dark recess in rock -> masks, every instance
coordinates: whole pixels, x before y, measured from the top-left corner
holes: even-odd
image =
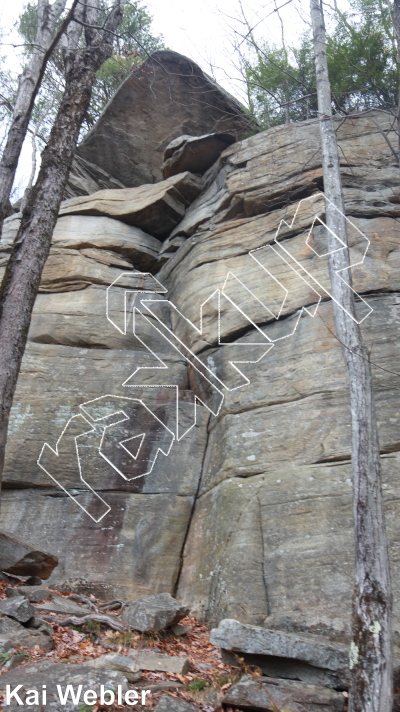
[[[200,136],[183,136],[173,140],[168,146],[164,154],[164,163],[162,167],[162,172],[164,179],[184,171],[189,171],[196,174],[204,174],[217,160],[223,151],[236,140],[234,135],[229,133],[213,133]]]

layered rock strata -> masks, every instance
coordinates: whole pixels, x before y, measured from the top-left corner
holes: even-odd
[[[98,216],[77,213],[60,217],[42,287],[59,289],[38,295],[13,410],[2,499],[2,526],[57,554],[61,563],[49,581],[74,589],[135,599],[162,591],[176,592],[179,600],[209,624],[226,617],[283,631],[322,634],[340,643],[348,641],[353,573],[350,418],[347,377],[333,325],[323,225],[324,209],[322,173],[317,123],[309,122],[275,128],[230,145],[205,175],[202,190],[170,233],[122,222],[124,216],[104,211]],[[399,508],[397,492],[400,443],[399,369],[397,356],[400,333],[400,174],[385,139],[395,141],[383,114],[369,112],[337,123],[353,270],[358,312],[366,344],[370,348],[379,425],[386,514],[391,551],[396,627],[399,631]],[[44,441],[54,448],[68,420],[82,411],[78,406],[106,395],[141,398],[173,433],[177,431],[176,386],[179,396],[181,424],[194,428],[172,446],[168,456],[160,454],[150,475],[127,481],[89,444],[84,452],[87,480],[112,509],[96,522],[103,506],[79,478],[75,462],[75,431],[71,431],[58,455],[49,453],[48,467],[61,472],[63,491],[36,463]],[[129,318],[132,306],[126,293],[151,290],[146,313],[139,314],[137,335],[124,321],[125,307]],[[145,421],[149,462],[158,448],[159,430],[151,419]],[[116,281],[109,313],[106,318],[106,288]],[[157,243],[167,243],[162,262],[157,262]],[[194,394],[200,399],[195,424],[193,420]],[[120,452],[119,470],[126,465],[126,455]],[[154,273],[139,279],[136,269]],[[175,253],[167,247],[178,237]],[[156,355],[167,367],[162,372]]]

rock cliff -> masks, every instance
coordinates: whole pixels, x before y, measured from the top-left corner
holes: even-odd
[[[99,189],[130,187],[161,180],[161,169],[164,151],[171,141],[185,134],[196,136],[210,132],[232,132],[239,138],[253,128],[241,105],[220,87],[191,60],[171,50],[161,50],[154,53],[125,80],[103,112],[98,122],[84,138],[77,150],[67,190],[67,197],[89,194]]]
[[[348,638],[353,574],[349,400],[347,376],[333,327],[323,227],[324,201],[318,125],[313,121],[274,128],[229,145],[202,178],[183,172],[161,181],[161,140],[153,136],[150,154],[158,157],[145,162],[149,185],[120,189],[112,185],[100,194],[64,202],[36,304],[12,414],[1,511],[1,526],[56,554],[61,562],[48,581],[70,590],[137,599],[146,594],[168,591],[209,624],[228,618],[292,632],[313,632],[344,642]],[[343,183],[350,236],[353,284],[365,341],[371,353],[379,425],[387,522],[390,538],[396,631],[400,630],[399,534],[400,370],[398,360],[400,333],[400,174],[385,139],[394,140],[384,114],[369,112],[338,121]],[[131,91],[127,80],[94,131],[117,112],[129,135],[129,106],[124,115],[122,97]],[[16,230],[17,216],[7,219],[2,263]],[[85,158],[102,167],[101,152],[88,136]],[[126,187],[125,168],[108,170]],[[138,160],[132,146],[125,151],[128,162]],[[190,133],[190,127],[178,121],[180,134]],[[215,130],[208,123],[195,133]]]

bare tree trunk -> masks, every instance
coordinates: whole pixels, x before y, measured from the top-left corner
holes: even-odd
[[[65,7],[66,0],[56,0],[51,6],[48,0],[38,0],[37,10],[38,20],[38,26],[30,60],[20,77],[12,119],[0,164],[0,239],[2,234],[3,223],[9,207],[9,200],[23,143],[26,135],[35,99],[50,55],[72,17],[73,12],[79,0],[74,0],[73,6],[53,39],[56,25]]]
[[[113,34],[121,20],[123,12],[122,0],[116,0],[106,22],[105,30],[86,28],[86,49],[67,52],[65,58],[68,69],[66,76],[66,89],[47,145],[42,156],[42,162],[37,181],[31,192],[6,270],[0,290],[0,478],[3,469],[9,416],[22,358],[25,348],[32,310],[40,282],[42,271],[49,252],[53,230],[55,225],[82,123],[89,106],[92,87],[96,72],[112,52]],[[93,21],[93,8],[95,0],[86,0],[92,7],[85,17]]]
[[[270,115],[268,105],[268,99],[266,99],[265,102],[265,114],[267,126],[267,128],[271,128]]]
[[[31,172],[23,195],[21,200],[20,211],[23,212],[27,206],[29,198],[35,178],[36,174],[37,164],[37,142],[36,144],[37,135],[39,131],[41,122],[44,117],[41,117],[38,122],[33,131],[31,137],[31,148],[32,152],[31,165]]]
[[[350,650],[351,685],[350,698],[350,712],[392,712],[393,691],[392,676],[391,588],[386,534],[383,509],[380,469],[380,451],[368,351],[364,347],[359,326],[349,315],[355,315],[353,293],[337,275],[337,271],[349,266],[349,249],[333,252],[337,249],[336,234],[347,246],[346,222],[337,141],[332,119],[331,94],[325,47],[325,30],[321,0],[311,0],[311,16],[313,29],[324,182],[326,201],[326,224],[333,234],[328,236],[330,277],[332,282],[333,311],[336,330],[349,376],[352,423],[352,451],[353,503],[356,577],[353,604],[353,639]]]
[[[398,147],[398,154],[399,166],[400,164],[400,0],[393,0],[394,22],[394,26],[396,38],[397,48],[397,58],[398,84],[398,96],[397,119]]]

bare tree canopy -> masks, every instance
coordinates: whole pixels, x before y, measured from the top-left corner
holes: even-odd
[[[72,8],[56,33],[55,32],[57,24],[65,8],[66,0],[56,0],[52,6],[47,0],[38,0],[37,11],[37,25],[30,59],[20,77],[10,126],[0,165],[0,238],[4,219],[7,215],[8,205],[22,147],[27,131],[35,99],[39,89],[50,55],[72,18],[78,0],[74,0]]]
[[[123,0],[115,0],[102,27],[98,26],[98,9],[95,0],[80,0],[74,18],[65,35],[63,45],[66,74],[66,89],[46,148],[43,153],[40,171],[22,216],[21,225],[6,270],[0,290],[0,359],[2,366],[0,377],[0,473],[3,467],[9,415],[27,337],[33,307],[43,268],[49,252],[53,230],[55,225],[82,123],[89,106],[92,88],[96,72],[112,52],[114,36],[123,15]],[[84,38],[83,46],[79,46],[82,34]]]

